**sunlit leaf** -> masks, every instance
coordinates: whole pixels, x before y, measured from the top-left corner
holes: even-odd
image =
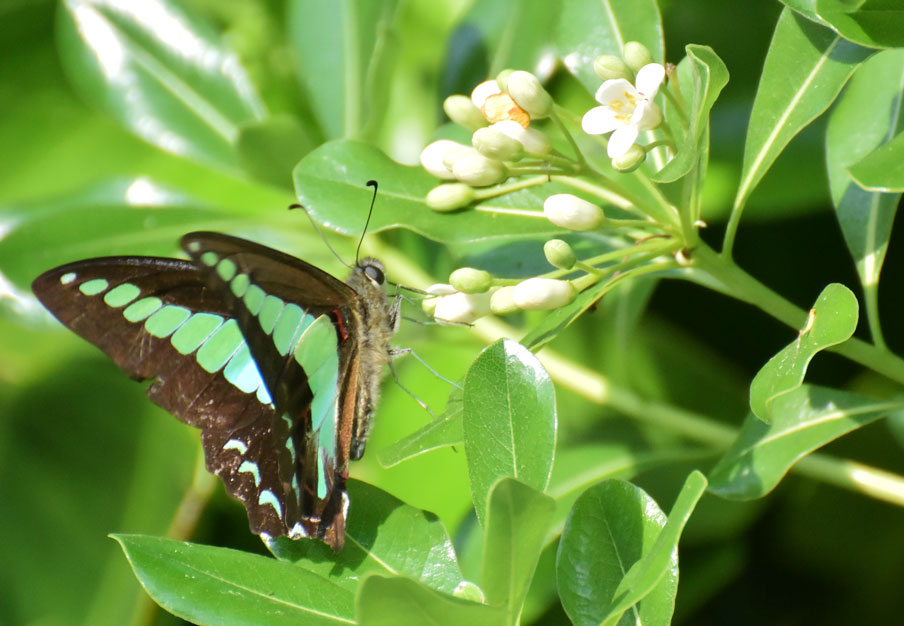
[[[771,358],[760,370],[750,384],[750,405],[754,414],[766,423],[772,420],[772,405],[780,397],[800,387],[812,358],[818,352],[826,348],[843,342],[850,338],[857,326],[859,306],[856,297],[847,287],[834,282],[824,289],[811,310],[806,327],[802,329],[797,339]]]
[[[769,493],[796,462],[808,453],[845,434],[892,412],[901,410],[904,401],[874,401],[854,393],[806,385],[777,398],[772,407],[772,422],[768,425],[752,415],[748,416],[736,441],[710,472],[711,491],[724,497],[735,499],[749,499],[761,497]]]
[[[472,364],[465,378],[463,425],[464,442],[473,499],[479,519],[484,520],[490,488],[502,477],[513,477],[538,490],[543,490],[548,483],[553,460],[556,434],[555,388],[546,371],[534,355],[518,343],[510,340],[500,340],[485,349]]]

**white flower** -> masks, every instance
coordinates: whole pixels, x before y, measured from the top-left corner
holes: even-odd
[[[574,195],[565,193],[550,195],[544,202],[544,216],[555,225],[577,231],[584,231],[596,229],[603,221],[605,216],[601,208]]]
[[[449,284],[433,284],[425,290],[428,295],[422,302],[422,309],[429,315],[433,316],[435,311],[436,306],[441,297],[450,294],[456,293],[456,290]]]
[[[516,103],[530,115],[532,119],[539,119],[547,116],[551,110],[553,101],[550,95],[542,86],[538,78],[530,72],[516,70],[509,75],[506,86],[508,92]]]
[[[650,63],[641,68],[637,73],[635,85],[624,79],[612,79],[604,81],[594,97],[602,106],[592,108],[582,118],[582,128],[589,134],[604,134],[614,131],[610,137],[607,151],[610,158],[614,159],[623,155],[636,141],[640,132],[657,128],[663,116],[653,100],[665,77],[665,67],[657,63]]]
[[[482,109],[488,97],[502,93],[502,91],[494,78],[483,82],[479,84],[473,89],[470,97],[472,102],[477,109]]]
[[[455,293],[438,297],[434,311],[434,317],[437,323],[443,325],[468,324],[490,313],[490,306],[491,292],[475,294]]]
[[[445,164],[447,151],[454,149],[467,148],[468,147],[454,141],[446,139],[441,139],[431,143],[424,148],[420,155],[420,161],[425,170],[436,177],[447,180],[454,180],[455,176],[452,172],[450,167]]]
[[[496,130],[517,141],[524,147],[526,153],[538,155],[544,155],[549,153],[551,149],[551,145],[549,140],[543,132],[530,127],[526,128],[516,121],[508,120],[493,123],[489,128]]]
[[[515,286],[512,295],[514,303],[522,309],[529,310],[551,309],[566,305],[574,298],[574,287],[570,282],[555,279],[535,277],[523,281]]]
[[[484,156],[472,148],[468,148],[469,152],[455,158],[451,165],[452,172],[459,181],[475,187],[483,187],[500,183],[506,176],[506,168],[501,162]]]

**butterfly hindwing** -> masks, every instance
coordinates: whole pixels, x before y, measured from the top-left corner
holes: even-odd
[[[279,475],[293,489],[299,509],[298,527],[290,528],[290,536],[315,536],[331,543],[341,542],[344,535],[344,516],[347,503],[344,486],[355,397],[355,317],[352,312],[358,296],[353,289],[329,275],[297,259],[247,241],[215,233],[193,233],[183,237],[183,245],[205,277],[206,282],[232,310],[269,389],[280,420],[287,426],[285,446],[290,455],[280,454]]]

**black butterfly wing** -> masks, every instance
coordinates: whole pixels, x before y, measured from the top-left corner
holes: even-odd
[[[347,501],[345,482],[354,417],[357,380],[357,294],[350,286],[298,259],[263,246],[221,234],[204,232],[187,234],[181,241],[205,278],[207,284],[233,312],[270,393],[281,424],[289,428],[285,445],[278,450],[280,479],[287,485],[285,509],[298,509],[297,527],[288,516],[289,536],[314,536],[337,548],[342,545]]]
[[[285,513],[272,504],[285,489],[280,479],[277,457],[265,451],[276,448],[289,427],[283,427],[232,312],[215,291],[207,287],[194,263],[174,259],[147,257],[112,257],[75,262],[46,272],[35,280],[31,288],[38,298],[63,324],[107,353],[122,370],[135,380],[155,379],[147,392],[152,400],[184,422],[201,429],[207,467],[222,479],[228,492],[245,504],[252,532],[274,536],[286,534]]]

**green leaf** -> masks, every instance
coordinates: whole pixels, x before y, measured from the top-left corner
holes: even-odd
[[[213,27],[187,12],[170,0],[160,0],[153,4],[126,5],[93,0],[64,0],[59,13],[58,40],[61,60],[69,78],[86,99],[116,118],[133,132],[161,149],[214,166],[231,168],[237,165],[234,146],[242,125],[265,117],[265,110],[234,53],[226,47]]]
[[[500,626],[506,623],[503,612],[497,608],[440,593],[403,577],[394,577],[370,574],[362,582],[356,600],[357,623],[361,626],[397,626],[401,624],[434,624],[446,626]]]
[[[701,153],[708,148],[700,144],[708,138],[709,114],[716,100],[729,79],[728,70],[717,54],[710,47],[690,44],[686,48],[687,56],[681,65],[687,63],[688,69],[680,73],[682,77],[682,88],[691,90],[690,94],[685,93],[684,97],[691,96],[688,111],[688,132],[682,145],[678,146],[676,155],[663,169],[652,177],[659,182],[672,182],[686,175],[697,163]]]
[[[471,366],[465,377],[463,421],[464,443],[474,504],[479,520],[485,520],[487,500],[491,487],[502,477],[513,477],[539,490],[544,490],[548,483],[553,460],[556,434],[556,414],[554,386],[544,368],[533,354],[515,341],[503,339],[485,348]]]
[[[367,218],[373,191],[366,183],[370,178],[379,181],[379,191],[368,232],[400,227],[407,228],[434,240],[449,243],[478,240],[522,234],[554,233],[562,231],[544,219],[526,219],[522,216],[504,213],[507,208],[534,209],[541,216],[543,201],[556,185],[526,189],[481,203],[474,207],[453,213],[436,213],[423,202],[427,193],[441,182],[418,166],[403,166],[391,160],[383,153],[369,144],[347,140],[338,140],[323,145],[304,158],[294,170],[295,189],[299,200],[317,220],[340,232],[359,237]]]
[[[311,540],[290,540],[283,537],[267,542],[268,548],[280,559],[294,562],[301,567],[347,589],[354,590],[362,574],[368,572],[405,575],[419,581],[430,588],[452,593],[463,580],[452,544],[442,523],[435,515],[407,505],[384,491],[360,481],[352,480],[347,483],[350,502],[345,545],[337,555],[322,542]]]
[[[856,68],[870,54],[869,50],[848,42],[828,29],[807,20],[786,7],[778,22],[764,66],[751,116],[745,145],[741,179],[735,200],[735,207],[742,207],[751,193],[792,138],[829,107]]]
[[[810,19],[829,27],[850,41],[868,47],[904,47],[904,10],[898,0],[860,0],[853,2],[846,0],[782,0],[785,4],[797,10]]]
[[[245,125],[241,128],[236,147],[238,155],[244,169],[262,181],[292,190],[292,172],[298,161],[318,145],[312,135],[291,116],[279,115]]]
[[[847,170],[882,144],[890,141],[904,121],[902,113],[902,91],[904,87],[904,50],[888,50],[873,56],[858,69],[832,113],[826,135],[826,151],[828,175],[837,216],[846,243],[856,263],[858,274],[866,293],[877,287],[900,194],[869,192],[855,184]],[[888,165],[897,165],[904,157],[902,152]]]
[[[348,2],[322,2],[318,0],[291,0],[288,4],[288,29],[299,79],[306,89],[309,99],[326,137],[333,139],[343,137],[361,137],[366,126],[377,124],[382,118],[389,98],[391,83],[388,73],[391,67],[394,23],[399,4],[397,0],[355,0]]]
[[[511,624],[516,624],[555,510],[554,500],[525,484],[510,478],[503,478],[493,485],[490,491],[486,518],[481,576],[481,585],[489,605],[505,607]]]
[[[812,308],[805,328],[801,330],[798,338],[770,359],[755,376],[750,387],[750,407],[757,417],[767,423],[771,421],[773,404],[779,397],[800,388],[812,357],[819,351],[845,341],[851,337],[857,325],[859,306],[855,295],[846,287],[838,283],[832,283],[823,290]]]
[[[113,535],[120,544],[135,573],[151,597],[166,610],[193,623],[208,625],[305,624],[317,625],[354,624],[354,597],[352,592],[322,577],[289,563],[230,549],[206,546],[162,538],[139,535]]]
[[[869,191],[904,193],[904,133],[900,133],[850,168],[851,175],[858,185]]]
[[[589,488],[605,479],[629,480],[642,472],[658,467],[701,457],[701,452],[693,449],[669,448],[647,450],[640,448],[634,448],[623,443],[600,443],[578,447],[560,449],[557,453],[547,493],[556,500],[556,517],[546,540],[551,542],[562,532],[568,516],[576,500]]]
[[[810,452],[843,435],[904,406],[904,401],[873,401],[857,394],[809,385],[805,385],[777,398],[772,408],[772,424],[764,423],[751,414],[747,418],[736,441],[710,472],[710,491],[726,498],[746,500],[765,496],[774,488],[795,462]]]
[[[457,445],[463,443],[463,432],[462,417],[463,407],[462,390],[458,388],[453,388],[448,399],[446,409],[442,416],[413,433],[378,452],[379,462],[385,467],[392,467],[421,454],[444,447]]]
[[[575,75],[590,93],[595,93],[602,82],[593,71],[593,62],[601,54],[621,56],[625,43],[632,41],[640,42],[648,48],[655,62],[664,62],[664,47],[662,25],[658,6],[655,0],[563,0],[556,35],[560,56],[569,72]]]
[[[655,501],[640,488],[621,480],[609,479],[597,483],[585,491],[575,502],[569,514],[557,553],[557,579],[562,606],[575,626],[597,625],[608,615],[616,590],[630,568],[651,551],[667,520]],[[634,616],[637,624],[669,624],[677,583],[677,552],[670,557],[668,575],[658,582],[654,590],[638,604]]]
[[[680,536],[696,505],[706,488],[707,482],[703,474],[695,470],[687,478],[668,516],[668,520],[657,538],[650,551],[634,564],[618,585],[608,617],[602,622],[603,626],[613,626],[617,624],[626,611],[652,593],[663,577],[674,577],[677,584],[677,552]],[[668,623],[674,601],[674,592],[656,598],[656,618],[664,624]]]

